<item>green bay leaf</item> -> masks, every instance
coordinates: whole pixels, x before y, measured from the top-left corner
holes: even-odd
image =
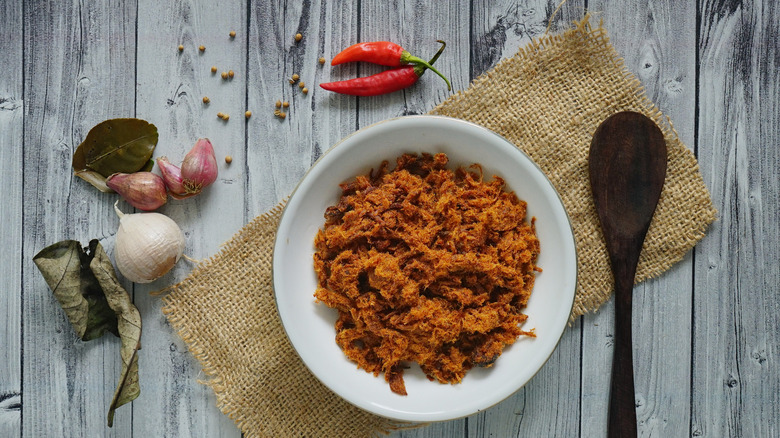
[[[107,120],[98,124],[91,129],[84,140],[77,148],[73,156],[72,165],[75,174],[89,182],[102,191],[105,187],[104,180],[113,173],[134,173],[148,166],[159,137],[157,129],[154,125],[144,120],[132,118],[120,118]]]

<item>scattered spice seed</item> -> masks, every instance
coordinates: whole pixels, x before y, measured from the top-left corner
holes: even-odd
[[[299,88],[304,88],[305,86],[305,85],[304,81],[300,81],[298,85]]]
[[[294,38],[296,42],[300,42],[302,39],[302,35],[301,33],[297,33]]]
[[[211,69],[211,71],[213,74],[217,72],[217,68],[216,66],[212,66]]]
[[[228,80],[228,73],[223,71],[221,74],[222,79],[226,80],[227,78]]]
[[[290,105],[288,101],[284,101],[283,104],[282,104],[284,108],[289,108]]]
[[[229,119],[229,115],[228,114],[224,114],[222,118],[223,118],[223,120],[227,121]]]
[[[235,38],[236,34],[236,32],[232,30],[229,33],[230,38]]]
[[[298,74],[293,74],[292,76],[292,80],[294,81],[298,81],[300,77]]]
[[[218,118],[222,119],[224,116],[225,115],[221,112],[218,112],[217,115]]]
[[[184,46],[183,45],[179,45],[178,47],[178,51],[181,52],[183,52],[184,48]]]
[[[292,79],[290,79],[287,81],[291,84],[293,84],[296,82]]]
[[[206,46],[200,45],[199,47],[199,51],[202,52],[204,52],[206,48],[204,47]]]
[[[280,116],[281,115],[281,111],[277,109],[277,110],[274,111],[274,115],[276,116]]]
[[[275,104],[276,109],[277,108],[280,108],[282,106],[282,102],[279,100],[277,100]]]
[[[280,112],[279,117],[281,117],[283,119],[287,118],[286,117],[286,112]]]
[[[205,96],[202,99],[203,103],[206,104],[210,103],[210,101],[209,97]]]
[[[245,113],[245,117],[248,119],[252,116],[252,112],[250,111],[246,111]]]
[[[229,78],[233,79],[235,74],[233,70],[229,70],[228,74]]]
[[[230,164],[232,161],[232,157],[229,155],[228,154],[225,158],[225,162],[228,164]]]
[[[318,60],[319,64],[321,65],[325,64],[326,60],[324,57],[320,57]]]
[[[302,92],[305,94],[307,94],[309,90],[307,89],[309,88],[304,87],[303,89],[302,87]]]

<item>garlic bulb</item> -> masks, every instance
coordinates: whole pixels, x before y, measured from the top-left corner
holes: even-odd
[[[118,200],[114,207],[116,214],[121,218],[115,241],[114,255],[117,267],[124,277],[135,283],[148,283],[162,276],[172,268],[182,255],[185,245],[184,235],[179,227],[173,220],[166,216],[158,213],[146,213],[124,214],[118,209]]]

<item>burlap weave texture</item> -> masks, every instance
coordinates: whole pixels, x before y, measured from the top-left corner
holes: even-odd
[[[637,282],[658,275],[680,260],[703,236],[716,214],[692,153],[681,142],[661,112],[645,97],[641,85],[625,68],[601,27],[592,29],[587,18],[562,34],[537,40],[474,81],[468,90],[458,93],[435,108],[432,113],[464,119],[486,127],[504,136],[526,152],[545,172],[559,192],[569,214],[575,234],[579,261],[578,287],[572,317],[597,309],[610,296],[613,284],[606,251],[591,196],[587,172],[588,146],[598,124],[616,111],[633,110],[647,114],[661,126],[667,141],[669,163],[665,186],[640,259]],[[216,395],[219,408],[238,424],[247,437],[333,436],[364,437],[403,426],[355,408],[328,390],[307,370],[287,340],[275,307],[271,277],[272,248],[282,205],[248,223],[217,254],[196,268],[184,281],[170,288],[163,311],[201,364]]]

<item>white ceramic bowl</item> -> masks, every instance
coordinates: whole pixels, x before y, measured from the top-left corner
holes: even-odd
[[[527,383],[550,357],[567,325],[574,298],[577,272],[576,251],[570,222],[557,193],[540,169],[521,151],[502,137],[480,126],[456,119],[434,116],[410,116],[381,122],[353,133],[328,150],[309,170],[289,199],[280,222],[273,255],[273,281],[278,311],[289,339],[305,364],[320,381],[333,391],[356,406],[384,417],[411,422],[443,421],[466,416],[485,409],[505,399]],[[492,367],[471,369],[461,383],[452,385],[429,381],[415,363],[405,371],[404,378],[408,396],[394,394],[382,375],[377,377],[360,369],[346,357],[335,342],[334,324],[338,313],[313,298],[317,282],[313,267],[314,239],[318,229],[324,225],[324,212],[328,206],[336,204],[341,192],[338,185],[379,166],[382,160],[389,159],[392,169],[396,157],[407,152],[445,152],[452,168],[477,163],[482,165],[486,180],[496,174],[505,179],[508,189],[527,202],[528,217],[536,216],[536,229],[541,247],[538,264],[544,271],[537,275],[534,288],[525,312],[529,317],[523,328],[536,328],[537,338],[522,337],[505,350]]]

